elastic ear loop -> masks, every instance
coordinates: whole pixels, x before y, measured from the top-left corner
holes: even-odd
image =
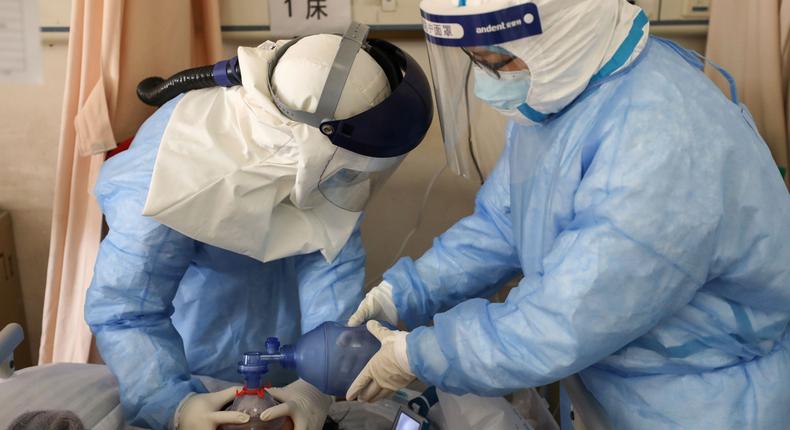
[[[668,46],[684,58],[691,64],[700,70],[704,70],[704,64],[709,64],[721,74],[728,83],[730,93],[730,97],[733,103],[739,104],[739,101],[737,93],[737,86],[735,81],[731,74],[726,69],[715,62],[695,51],[684,49],[674,43],[665,43],[665,46]]]
[[[737,93],[737,86],[735,81],[731,74],[724,68],[713,61],[707,58],[696,52],[693,53],[709,64],[715,69],[727,80],[729,87],[730,95],[732,102],[738,105],[739,101]]]

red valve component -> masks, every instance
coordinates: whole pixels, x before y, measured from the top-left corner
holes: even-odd
[[[236,390],[236,394],[235,397],[240,397],[246,395],[256,395],[261,398],[264,398],[266,394],[266,389],[272,388],[270,384],[263,387],[256,389],[250,389],[245,386],[242,390]]]

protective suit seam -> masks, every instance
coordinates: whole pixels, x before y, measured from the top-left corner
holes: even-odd
[[[419,327],[421,334],[426,333],[433,338],[433,342],[438,346],[438,349],[442,356],[441,359],[446,365],[446,369],[442,373],[446,374],[448,370],[452,369],[453,362],[449,359],[439,335],[438,331],[442,324],[440,321],[434,320],[434,327]],[[432,378],[428,377],[425,370],[428,370],[434,373],[438,373],[429,368],[433,367],[432,363],[435,359],[425,360],[425,359],[414,361],[413,362],[409,356],[409,363],[421,363],[414,372],[421,377],[419,378],[430,382]],[[421,352],[424,349],[421,347],[416,350]],[[407,356],[410,349],[407,344]],[[408,341],[411,336],[407,336],[407,341]],[[421,346],[424,342],[419,342]],[[436,385],[441,387],[440,383]]]
[[[489,283],[482,278],[484,277],[475,273],[471,273],[466,271],[462,264],[458,263],[455,258],[447,258],[447,261],[451,262],[456,270],[456,271],[452,273],[461,273],[466,275],[478,281],[481,286],[482,291],[477,292],[477,293],[481,292],[490,287]],[[437,302],[433,298],[429,296],[430,303],[432,308],[437,309],[442,309],[438,305],[442,304]],[[480,259],[472,255],[466,253],[462,253],[463,256],[467,257],[468,260],[480,261]],[[475,249],[482,249],[479,245],[475,245]]]
[[[99,323],[88,323],[90,327],[98,332],[105,331],[116,331],[140,328],[153,327],[157,326],[157,323],[169,320],[170,318],[169,312],[163,311],[161,312],[151,312],[127,313],[121,312],[117,315],[124,315],[107,319],[103,322]],[[148,322],[146,323],[136,323],[138,322]],[[171,326],[172,324],[167,324]]]
[[[636,239],[618,226],[615,223],[610,217],[605,217],[606,221],[610,224],[613,230],[617,232],[625,238],[637,244],[646,250],[659,257],[692,281],[696,284],[698,290],[704,283],[704,281],[697,280],[694,276],[673,260],[644,243]],[[616,135],[611,140],[617,142],[615,147],[612,152],[607,168],[608,171],[605,190],[607,198],[613,195],[613,176],[616,170],[615,167],[619,161],[619,153],[624,143],[623,134],[626,128],[619,127]],[[645,57],[650,44],[648,44],[643,52],[636,61],[627,66],[629,70],[637,64],[639,60]],[[623,69],[615,74],[623,73],[627,69]],[[625,120],[629,119],[626,116]]]
[[[638,245],[649,253],[669,264],[673,268],[683,275],[695,284],[697,289],[701,288],[705,281],[699,281],[682,267],[667,256],[659,252],[641,241],[637,240],[616,225],[612,220],[607,217],[606,219],[607,223],[611,226],[612,230],[619,234],[624,238]]]
[[[119,247],[113,243],[112,239],[108,236],[104,242],[115,251],[123,255],[134,257],[143,260],[144,266],[152,257],[149,255],[140,255],[133,253],[127,251]],[[148,274],[152,274],[163,278],[172,279],[182,279],[183,274],[154,273],[156,270],[149,269],[145,269],[141,272]],[[166,267],[162,266],[157,266],[170,269],[178,270],[177,266]]]
[[[482,327],[483,332],[494,333],[497,345],[500,345],[501,350],[507,355],[516,356],[510,352],[511,348],[504,343],[500,334],[500,330],[496,330],[496,325],[491,314],[491,307],[498,305],[509,309],[507,315],[519,312],[518,308],[507,302],[507,298],[504,303],[494,303],[486,300],[485,307],[485,320],[488,326],[488,330]],[[519,287],[521,286],[521,282],[519,282]]]
[[[321,290],[312,290],[310,296],[304,298],[309,303],[307,307],[310,309],[301,309],[301,292],[302,288],[299,288],[300,304],[301,317],[300,321],[302,325],[302,332],[306,331],[311,324],[307,323],[313,323],[309,320],[315,317],[312,307],[316,304],[317,299],[320,294]],[[321,279],[328,284],[323,287],[327,288],[332,296],[335,311],[339,310],[337,303],[336,296],[334,293],[334,289],[332,285],[339,281],[333,270],[334,266],[329,266],[330,275]],[[333,281],[329,282],[328,281],[329,276]],[[308,310],[311,312],[303,312]]]
[[[360,241],[361,238],[359,230],[359,223],[354,230],[332,263],[332,269],[335,279],[330,288],[332,288],[332,294],[335,306],[335,314],[347,319],[355,309],[355,304],[352,299],[351,306],[344,310],[337,299],[338,295],[335,286],[342,282],[347,281],[349,277],[357,276],[360,268],[364,271],[365,261],[365,254],[364,249],[361,243],[356,244],[357,248],[362,250],[362,254],[346,260],[342,260],[347,249],[352,241]],[[358,298],[360,302],[365,295],[364,283],[360,290],[361,296]],[[341,277],[340,273],[344,271],[343,269],[347,269],[345,275]],[[340,262],[336,266],[335,262]]]
[[[483,214],[493,221],[492,223],[503,242],[511,248],[511,256],[516,256],[515,253],[515,242],[511,240],[513,231],[512,226],[512,221],[505,211],[497,209],[501,206],[503,210],[507,205],[499,204],[502,202],[487,202],[483,200],[489,200],[481,195],[480,199],[481,203],[480,207],[485,213]],[[502,219],[511,220],[510,231],[504,231],[500,226],[501,222],[496,221]],[[502,193],[509,195],[510,191],[509,188]]]
[[[321,258],[317,258],[317,262],[323,265],[333,278],[333,282],[326,282],[326,279],[322,278],[330,292],[333,302],[335,316],[342,317],[354,311],[353,307],[344,310],[339,301],[336,289],[335,287],[349,277],[355,276],[358,268],[356,265],[362,260],[361,268],[364,267],[364,252],[349,259],[345,259],[345,254],[352,241],[358,240],[359,236],[359,223],[343,246],[333,262],[327,263]],[[303,326],[303,331],[306,327],[315,324],[307,324],[307,319],[316,317],[311,311],[309,315],[303,311],[300,319]],[[319,290],[314,292],[308,300],[313,304],[321,291]],[[345,276],[340,276],[340,272],[347,272]],[[300,295],[300,310],[301,308],[301,293]],[[300,267],[298,272],[305,268]],[[362,244],[357,244],[359,249]],[[316,264],[314,261],[309,264]],[[300,285],[304,282],[300,280]]]

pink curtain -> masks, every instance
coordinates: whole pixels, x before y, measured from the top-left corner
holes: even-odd
[[[167,76],[185,68],[219,61],[222,49],[218,0],[73,0],[66,71],[66,83],[57,166],[57,175],[39,360],[40,364],[55,362],[85,362],[98,359],[92,351],[92,337],[83,317],[85,291],[90,283],[101,234],[102,216],[91,192],[107,151],[114,148],[117,142],[133,135],[139,126],[154,110],[137,101],[135,89],[138,82],[149,75]]]
[[[790,81],[790,0],[712,0],[706,56],[729,71],[737,82],[739,99],[745,103],[753,115],[759,131],[768,144],[778,166],[785,174],[785,181],[789,184],[787,171],[790,149],[788,138],[788,129],[790,110],[790,97],[788,85]],[[722,89],[726,94],[730,94],[726,82],[715,70],[708,68],[707,73]]]

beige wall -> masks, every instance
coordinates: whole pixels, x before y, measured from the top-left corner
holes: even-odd
[[[54,170],[57,156],[61,106],[64,84],[66,44],[44,44],[43,58],[44,82],[39,85],[0,84],[0,207],[11,212],[27,319],[25,328],[33,349],[33,362],[37,361],[45,281],[55,174]]]
[[[0,85],[0,207],[11,211],[18,250],[23,294],[27,315],[26,330],[33,346],[33,354],[37,357],[46,270],[53,191],[55,179],[54,175],[65,67],[66,45],[64,41],[44,45],[43,61],[45,73],[43,85]],[[368,251],[368,283],[375,281],[392,262],[403,239],[415,225],[426,188],[430,179],[445,163],[438,122],[434,121],[426,140],[406,159],[401,167],[370,204],[363,228],[364,241]],[[461,217],[471,212],[478,184],[445,171],[436,182],[424,211],[421,225],[405,249],[405,255],[416,257],[429,247],[433,238]],[[488,172],[496,159],[502,140],[501,130],[491,130],[487,128],[477,135],[478,149],[484,171]],[[429,71],[425,49],[420,35],[385,34],[412,55]],[[236,44],[253,45],[256,41],[230,38],[226,44],[227,55],[233,55]],[[704,47],[704,37],[682,39],[685,45],[701,51]]]

